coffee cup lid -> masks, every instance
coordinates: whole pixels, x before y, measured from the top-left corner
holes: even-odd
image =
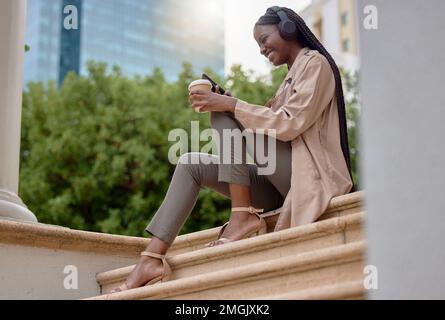
[[[191,82],[188,88],[190,91],[191,87],[198,85],[207,85],[211,87],[212,87],[212,85],[210,81],[205,79],[198,79],[200,80],[196,80],[192,82]]]

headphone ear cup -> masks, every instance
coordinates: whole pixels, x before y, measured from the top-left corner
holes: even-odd
[[[280,19],[280,21],[278,25],[280,36],[284,39],[289,41],[295,38],[296,38],[297,32],[297,27],[295,23],[289,19],[286,13],[279,7],[277,6],[270,8],[277,14]]]
[[[294,27],[289,28],[289,27],[290,26],[285,24],[289,22],[292,24],[292,22],[288,21],[285,22],[281,21],[278,26],[279,30],[279,33],[282,38],[289,41],[295,38],[296,34],[296,28]],[[293,32],[289,32],[290,29],[290,31],[294,30]]]
[[[288,20],[282,22],[282,28],[284,32],[284,33],[292,35],[293,34],[296,32],[296,27],[294,23],[292,21]]]

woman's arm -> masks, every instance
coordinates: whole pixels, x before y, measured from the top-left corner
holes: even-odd
[[[239,120],[244,127],[255,131],[255,129],[276,130],[276,139],[284,141],[290,141],[296,138],[306,130],[312,126],[335,96],[335,79],[331,67],[325,58],[319,54],[311,57],[301,76],[302,80],[297,82],[292,89],[292,93],[286,104],[282,106],[276,111],[256,105],[250,104],[241,100],[237,101],[234,112],[235,118]]]

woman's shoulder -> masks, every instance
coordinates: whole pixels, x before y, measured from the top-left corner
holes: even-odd
[[[318,81],[319,78],[328,79],[331,81],[335,81],[334,74],[331,67],[329,62],[325,56],[321,54],[318,50],[311,50],[306,49],[303,56],[300,60],[298,66],[293,70],[295,78],[294,85],[298,85],[302,81]]]
[[[333,72],[330,64],[327,58],[317,50],[308,50],[305,54],[307,58],[304,69],[305,71],[315,75],[316,74],[323,75],[329,77],[333,77]]]
[[[322,64],[326,66],[330,66],[329,62],[326,57],[317,50],[313,50],[309,49],[305,54],[306,55],[309,57],[308,62],[317,63]]]

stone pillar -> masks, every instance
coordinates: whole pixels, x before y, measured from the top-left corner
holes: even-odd
[[[444,57],[445,45],[443,40],[445,1],[441,0],[359,0],[360,45],[361,61],[360,87],[362,107],[362,155],[361,164],[366,197],[365,202],[367,239],[369,247],[367,264],[377,266],[377,289],[368,291],[370,299],[445,299],[445,282],[443,278],[445,267],[445,150],[444,146],[445,128],[445,102],[444,87],[445,61]]]
[[[9,219],[13,220],[37,222],[37,220],[33,213],[29,211],[18,196],[19,161],[20,151],[21,112],[22,96],[23,68],[25,37],[26,5],[26,0],[1,0],[0,3],[0,219]]]

